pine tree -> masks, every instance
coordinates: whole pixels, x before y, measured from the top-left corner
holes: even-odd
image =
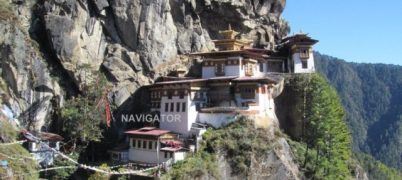
[[[346,179],[350,176],[350,172],[348,169],[348,164],[351,158],[351,138],[350,133],[345,121],[345,114],[339,98],[334,90],[323,77],[317,74],[313,74],[307,87],[306,108],[306,130],[305,137],[307,145],[306,152],[306,157],[310,148],[315,151],[315,159],[310,159],[313,169],[315,178],[320,179]]]

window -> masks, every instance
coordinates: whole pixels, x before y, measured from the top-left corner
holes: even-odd
[[[182,90],[179,94],[179,98],[182,99],[184,99],[184,92]]]
[[[119,160],[119,154],[117,154],[113,153],[112,155],[112,159],[115,160]]]
[[[182,104],[182,112],[185,112],[186,110],[186,103],[184,101]]]
[[[169,107],[169,103],[165,103],[165,112],[168,112]]]
[[[242,99],[254,99],[255,97],[256,87],[241,87],[240,90],[240,94]]]
[[[170,112],[174,112],[174,103],[169,104],[171,105],[170,110]]]
[[[146,141],[144,139],[143,143],[143,147],[141,148],[146,149]]]
[[[173,155],[173,152],[170,152],[170,156],[172,159]]]
[[[246,67],[245,72],[247,76],[252,76],[253,74],[254,65],[250,63],[249,63],[245,65],[247,66]]]
[[[308,61],[306,60],[301,60],[302,66],[303,69],[307,69],[308,67]]]
[[[148,141],[148,148],[151,149],[152,149],[152,141]]]
[[[168,158],[168,153],[166,152],[164,152],[164,158]]]
[[[172,92],[168,92],[168,99],[172,99]]]
[[[176,104],[176,112],[180,112],[180,103],[178,101]]]
[[[300,49],[300,58],[303,59],[308,59],[309,57],[309,49],[307,48],[304,48]]]
[[[158,148],[157,143],[159,142],[155,142],[154,145],[155,149],[157,149]]]
[[[225,67],[223,63],[219,63],[215,64],[215,72],[217,76],[221,76],[225,75],[225,70],[224,72],[225,68],[223,67]]]
[[[138,148],[141,148],[141,140],[138,140]]]
[[[132,139],[132,147],[136,147],[136,140],[134,139]]]
[[[264,63],[261,62],[259,65],[259,69],[260,67],[259,71],[262,72],[264,71],[263,66],[264,68]]]

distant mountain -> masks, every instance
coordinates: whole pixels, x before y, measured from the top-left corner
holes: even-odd
[[[353,148],[355,152],[366,152],[388,165],[402,170],[402,72],[402,66],[379,64],[369,64],[349,63],[341,59],[325,55],[319,53],[315,53],[316,64],[318,71],[324,75],[337,90],[347,113],[347,121],[352,133],[353,139]]]

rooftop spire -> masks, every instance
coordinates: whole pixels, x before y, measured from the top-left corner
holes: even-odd
[[[223,31],[218,32],[223,36],[224,39],[235,39],[235,36],[239,34],[239,33],[233,30],[232,29],[231,24],[229,24],[228,27],[228,29]]]

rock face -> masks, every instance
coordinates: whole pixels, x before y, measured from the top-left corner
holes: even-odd
[[[58,83],[51,77],[44,60],[28,39],[26,34],[12,24],[2,21],[0,24],[0,32],[2,35],[0,38],[0,43],[1,75],[7,85],[6,89],[2,89],[3,100],[3,104],[11,108],[13,116],[18,119],[21,125],[32,130],[40,130],[48,118],[53,108],[51,104],[52,101],[58,102],[55,106],[60,106],[63,100],[63,96]]]
[[[81,84],[85,83],[92,78],[85,77],[85,71],[98,70],[104,58],[106,43],[104,36],[102,25],[92,11],[95,7],[90,7],[90,3],[84,3],[79,1],[67,0],[59,0],[57,1],[44,1],[44,3],[39,6],[38,11],[45,27],[49,44],[52,49],[54,54],[74,81],[80,87]]]

